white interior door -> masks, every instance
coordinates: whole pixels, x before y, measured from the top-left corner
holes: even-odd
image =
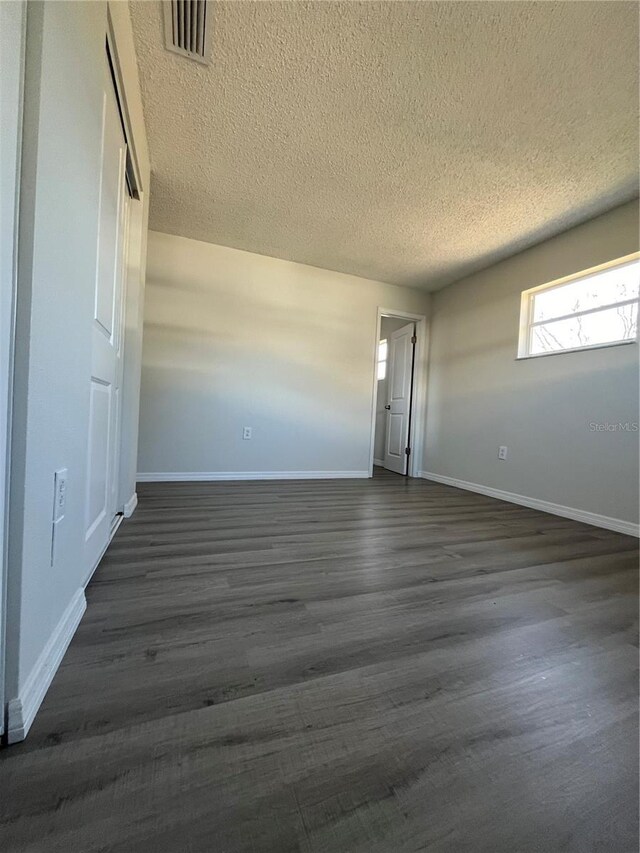
[[[407,450],[409,439],[412,372],[415,330],[414,323],[409,323],[391,334],[388,340],[388,398],[386,406],[387,416],[384,467],[399,474],[405,474],[407,463]]]
[[[108,544],[117,509],[117,489],[122,373],[122,332],[123,318],[126,232],[128,201],[125,172],[126,168],[126,144],[111,76],[105,57],[105,75],[103,99],[103,127],[98,247],[92,332],[92,356],[90,386],[90,408],[86,498],[86,561],[87,577],[91,574]]]

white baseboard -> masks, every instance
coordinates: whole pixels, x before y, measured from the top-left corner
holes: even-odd
[[[373,463],[377,466],[384,467],[384,460],[374,458]]]
[[[297,480],[320,479],[369,478],[369,471],[342,471],[286,471],[254,472],[148,472],[137,473],[137,482],[184,482],[207,481],[234,481],[257,480]]]
[[[138,500],[137,494],[138,493],[134,492],[130,499],[124,504],[123,513],[125,518],[130,518],[133,514],[137,506]]]
[[[57,670],[86,609],[84,588],[77,591],[48,641],[26,681],[18,697],[8,701],[8,711],[7,740],[9,744],[24,740]]]
[[[634,536],[640,537],[640,525],[631,522],[594,513],[583,510],[525,496],[426,471],[420,471],[419,476],[425,479],[462,489],[482,494],[508,502],[513,503],[599,527]]]

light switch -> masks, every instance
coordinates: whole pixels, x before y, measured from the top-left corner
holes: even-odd
[[[54,479],[54,497],[53,520],[54,524],[64,518],[66,505],[66,501],[67,479],[68,473],[67,469],[61,469],[55,472]]]

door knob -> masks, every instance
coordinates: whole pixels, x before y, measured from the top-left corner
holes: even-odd
[[[385,410],[390,410],[391,408],[391,406],[389,405],[385,405]]]

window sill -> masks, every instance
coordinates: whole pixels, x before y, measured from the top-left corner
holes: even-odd
[[[638,344],[637,339],[626,340],[588,346],[565,349],[542,353],[520,356],[516,356],[515,361],[521,361],[542,358],[586,351]]]

